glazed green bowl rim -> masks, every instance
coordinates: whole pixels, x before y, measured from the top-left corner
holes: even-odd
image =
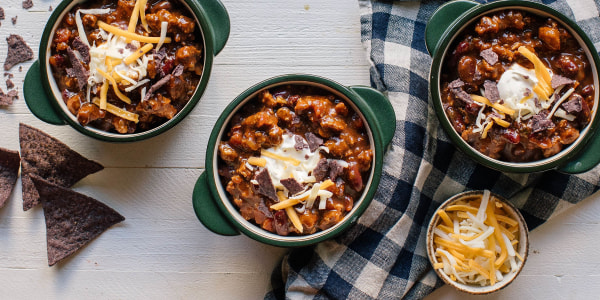
[[[462,14],[448,26],[434,50],[432,65],[430,73],[430,93],[438,119],[445,131],[456,146],[474,160],[482,165],[505,172],[520,173],[539,172],[563,166],[581,152],[596,133],[600,123],[598,115],[600,84],[599,74],[600,59],[591,40],[577,24],[563,14],[543,4],[527,1],[501,0],[499,1],[476,5]],[[540,16],[551,17],[568,30],[578,41],[585,50],[589,61],[592,65],[591,69],[594,77],[595,97],[592,119],[588,125],[581,131],[578,139],[555,155],[537,161],[521,163],[503,161],[491,158],[476,150],[463,140],[453,127],[444,110],[441,102],[440,89],[441,72],[444,60],[451,46],[460,33],[467,27],[475,22],[483,15],[506,9],[524,10]]]
[[[130,142],[144,140],[158,135],[172,128],[184,119],[193,109],[199,101],[206,88],[210,75],[214,54],[214,38],[208,29],[211,25],[199,4],[193,0],[176,0],[194,16],[197,25],[203,42],[203,69],[200,80],[192,96],[181,110],[171,119],[152,129],[136,133],[128,134],[113,133],[89,126],[83,126],[77,121],[77,117],[70,112],[62,98],[60,90],[54,78],[49,62],[53,37],[63,17],[75,6],[82,3],[93,2],[93,0],[63,0],[53,11],[44,29],[39,47],[39,58],[42,77],[41,81],[53,108],[67,124],[83,134],[101,140],[111,142]]]
[[[527,260],[529,251],[529,232],[526,221],[520,212],[513,204],[503,197],[494,193],[490,193],[490,197],[494,197],[506,206],[509,214],[519,222],[519,238],[518,249],[514,250],[522,256],[523,261],[517,262],[518,266],[516,273],[509,273],[505,274],[503,280],[497,282],[491,286],[480,286],[463,284],[458,282],[452,281],[447,274],[438,269],[434,269],[437,275],[447,284],[463,292],[476,295],[480,295],[492,293],[500,290],[512,283],[521,272]],[[428,258],[432,266],[438,261],[435,258],[435,252],[433,240],[435,227],[441,220],[440,216],[435,212],[428,224],[426,241],[427,253]],[[462,198],[483,194],[483,190],[471,190],[459,193],[445,200],[436,210],[444,209]]]
[[[237,229],[251,238],[267,244],[286,247],[296,247],[309,245],[332,238],[347,229],[364,211],[373,199],[379,183],[382,170],[384,150],[380,129],[373,113],[366,102],[357,94],[347,87],[324,77],[307,74],[287,74],[270,78],[256,84],[244,91],[228,105],[218,119],[210,135],[206,153],[206,170],[209,189],[220,210],[228,221]],[[298,84],[314,86],[331,92],[351,105],[356,112],[360,114],[365,123],[373,151],[373,160],[369,179],[361,195],[360,200],[354,202],[354,207],[342,220],[331,228],[308,235],[288,236],[281,236],[267,231],[244,219],[228,197],[218,175],[218,145],[230,120],[236,112],[257,95],[261,90],[291,84]]]

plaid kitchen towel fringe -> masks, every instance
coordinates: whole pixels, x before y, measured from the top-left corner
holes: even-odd
[[[554,171],[531,174],[508,174],[489,169],[474,162],[455,148],[438,123],[433,107],[428,101],[428,77],[431,59],[425,47],[424,34],[427,20],[443,2],[439,1],[413,2],[360,0],[362,42],[369,55],[372,86],[387,94],[394,107],[398,121],[392,147],[386,155],[382,178],[374,200],[356,224],[338,238],[310,247],[294,249],[284,258],[281,265],[273,274],[273,290],[266,295],[266,299],[422,299],[442,284],[427,259],[425,241],[427,224],[437,207],[447,198],[465,190],[488,189],[505,197],[521,209],[530,229],[534,228],[595,192],[599,189],[600,167],[580,175],[568,175]],[[598,49],[600,44],[600,3],[593,0],[568,1],[560,0],[543,2],[573,19],[588,33]]]

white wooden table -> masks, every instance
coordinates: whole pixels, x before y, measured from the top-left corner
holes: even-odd
[[[107,169],[83,179],[74,189],[103,201],[126,217],[126,221],[113,227],[66,261],[52,268],[47,266],[44,217],[40,206],[24,213],[22,209],[20,179],[6,207],[0,210],[0,293],[4,299],[77,298],[144,299],[187,298],[233,299],[259,299],[268,291],[270,272],[286,250],[261,244],[244,236],[224,237],[211,233],[200,224],[192,210],[191,195],[196,178],[203,172],[205,152],[208,135],[217,117],[229,101],[254,83],[278,74],[303,72],[325,76],[345,84],[369,84],[368,64],[365,52],[360,43],[359,5],[353,0],[318,1],[223,0],[231,17],[231,34],[227,46],[216,58],[209,84],[199,105],[181,124],[165,134],[147,141],[122,145],[100,142],[82,135],[69,127],[52,126],[39,121],[28,110],[22,97],[22,81],[31,62],[23,64],[23,71],[13,68],[14,82],[19,88],[20,99],[12,106],[0,110],[0,147],[18,150],[18,123],[23,122],[48,132],[84,155],[103,164]],[[531,233],[531,252],[523,272],[514,284],[489,298],[597,298],[600,293],[600,195],[595,195]],[[12,33],[21,34],[37,54],[41,32],[49,15],[48,8],[58,6],[58,0],[34,0],[34,7],[27,11],[21,9],[21,0],[1,0],[7,18],[0,27],[0,62],[6,58],[6,37]],[[429,299],[461,299],[464,295],[445,287],[435,292]],[[20,15],[14,27],[9,20],[16,14]],[[0,86],[6,91],[3,79]]]

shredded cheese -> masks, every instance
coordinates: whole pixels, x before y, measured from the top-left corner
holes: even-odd
[[[122,109],[110,103],[107,103],[107,107],[106,111],[114,115],[133,122],[138,123],[139,121],[139,116],[136,114]],[[100,99],[96,98],[94,98],[92,103],[93,103],[98,106],[100,106]]]
[[[96,69],[98,73],[99,73],[109,81],[113,87],[113,90],[119,99],[128,104],[131,104],[131,100],[128,97],[121,93],[114,78],[110,75],[100,69]]]
[[[296,229],[301,233],[303,232],[303,227],[297,214],[295,210],[291,207],[287,207],[286,206],[285,211],[288,216],[288,217]]]
[[[142,25],[146,32],[150,32],[146,18],[146,14],[145,12],[146,8],[147,0],[140,0],[140,4],[139,9],[140,18]]]
[[[536,88],[543,91],[541,94],[537,92],[541,96],[546,98],[553,93],[553,89],[551,87],[551,76],[548,70],[541,60],[532,52],[524,46],[520,46],[517,51],[524,56],[534,64],[535,73],[538,80],[538,84],[534,88],[534,92]]]
[[[100,94],[100,106],[99,104],[100,109],[105,110],[107,109],[107,98],[108,86],[108,82],[106,81],[104,81],[101,87]]]
[[[551,119],[551,118],[562,103],[574,92],[574,88],[570,88],[564,95],[557,101],[556,102],[553,108],[549,114],[548,113],[547,119]]]
[[[266,166],[266,161],[264,158],[254,157],[249,157],[247,161],[248,161],[249,164],[257,166],[264,167]]]
[[[323,190],[327,189],[328,188],[333,185],[335,184],[329,179],[328,179],[326,180],[320,184],[320,189]]]
[[[147,44],[144,45],[144,46],[137,50],[129,56],[128,57],[124,59],[124,63],[128,65],[133,63],[134,62],[143,55],[150,51],[153,47],[153,45],[149,43]]]
[[[513,233],[516,224],[518,230],[518,222],[507,215],[504,206],[486,190],[483,195],[473,199],[464,198],[442,210],[435,212],[439,217],[439,222],[434,229],[434,243],[435,255],[438,260],[434,262],[434,268],[443,272],[452,280],[474,285],[492,285],[503,279],[508,272],[515,271],[518,266],[517,261],[523,261],[514,248],[518,241],[517,235]]]
[[[166,39],[166,37],[168,26],[168,22],[164,21],[162,22],[161,23],[161,31],[159,41],[156,47],[156,51],[159,51]]]
[[[510,123],[497,117],[493,117],[492,119],[493,119],[495,123],[503,127],[508,128],[510,125]]]
[[[519,101],[521,104],[525,103],[525,102],[533,97],[533,93],[531,93],[527,96],[525,96]]]
[[[320,188],[320,183],[315,183],[310,191],[310,193],[306,203],[306,207],[311,208],[313,208],[312,207],[317,196]]]
[[[296,159],[288,157],[281,156],[277,154],[273,153],[263,149],[261,149],[261,155],[264,156],[275,159],[283,161],[286,161],[296,166],[300,165],[300,161]]]
[[[108,24],[102,21],[97,21],[97,25],[101,28],[115,35],[125,37],[125,38],[134,40],[145,43],[158,43],[161,39],[158,37],[149,37],[143,36],[123,30],[114,26]],[[166,37],[163,43],[170,43],[172,38]]]
[[[126,83],[133,85],[138,84],[136,83],[138,82],[131,78],[119,71],[115,70],[113,72],[113,79],[114,77],[116,81],[118,79],[116,78],[124,79],[120,81],[118,82],[125,85],[126,85]],[[122,81],[124,80],[125,82]]]
[[[140,0],[136,0],[136,2],[134,8],[130,17],[130,20],[128,26],[128,32],[135,33],[135,29],[137,25],[139,15],[140,11],[140,6],[141,2]]]
[[[442,210],[438,210],[437,213],[441,218],[445,224],[445,225],[449,227],[453,227],[453,223],[452,221],[446,212]]]
[[[146,79],[141,80],[139,81],[134,85],[128,87],[124,89],[126,92],[130,92],[141,86],[150,81],[150,80],[146,78]]]
[[[287,199],[285,200],[275,204],[274,204],[269,207],[274,210],[279,210],[287,208],[287,207],[291,207],[303,201],[301,200],[303,199]]]
[[[495,109],[511,116],[515,114],[514,110],[502,105],[498,103],[491,103],[487,98],[477,95],[472,94],[470,95],[472,100],[489,106],[495,108]]]
[[[493,122],[489,122],[485,128],[484,129],[481,135],[482,140],[483,139],[487,138],[487,134],[489,130],[490,130],[494,123]]]
[[[80,9],[76,11],[75,16],[75,20],[78,33],[79,36],[82,41],[83,42],[88,46],[90,46],[87,36],[85,32],[82,20],[81,13],[88,14],[105,14],[110,12],[110,8],[106,8],[104,9]]]
[[[555,113],[554,115],[561,118],[565,119],[569,121],[574,121],[576,117],[576,116],[569,114],[564,110],[560,108],[558,108]]]

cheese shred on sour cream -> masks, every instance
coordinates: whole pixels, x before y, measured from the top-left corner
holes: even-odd
[[[328,179],[319,183],[312,173],[317,166],[322,157],[319,151],[329,152],[328,148],[324,146],[320,146],[317,151],[311,152],[309,148],[295,149],[296,140],[296,136],[292,134],[284,134],[282,143],[274,147],[267,149],[262,149],[260,157],[251,157],[246,161],[250,166],[264,167],[269,170],[269,175],[277,192],[280,202],[269,207],[275,210],[280,210],[284,209],[295,228],[302,234],[303,228],[296,213],[296,209],[291,209],[297,204],[302,204],[301,212],[305,208],[312,208],[319,196],[319,200],[318,206],[319,210],[325,210],[327,200],[333,196],[333,193],[325,189],[335,184]],[[293,178],[300,184],[305,186],[303,191],[293,194],[285,188],[281,181],[289,178]],[[335,161],[345,168],[349,164],[340,160]],[[303,137],[303,142],[307,143]]]
[[[483,194],[464,198],[435,213],[441,218],[434,230],[434,243],[435,255],[438,262],[434,264],[434,268],[440,270],[447,275],[454,281],[464,284],[486,286],[492,285],[503,280],[506,274],[517,271],[519,262],[523,263],[523,259],[515,249],[519,242],[519,222],[507,215],[502,203],[491,196],[489,191],[485,190]]]

